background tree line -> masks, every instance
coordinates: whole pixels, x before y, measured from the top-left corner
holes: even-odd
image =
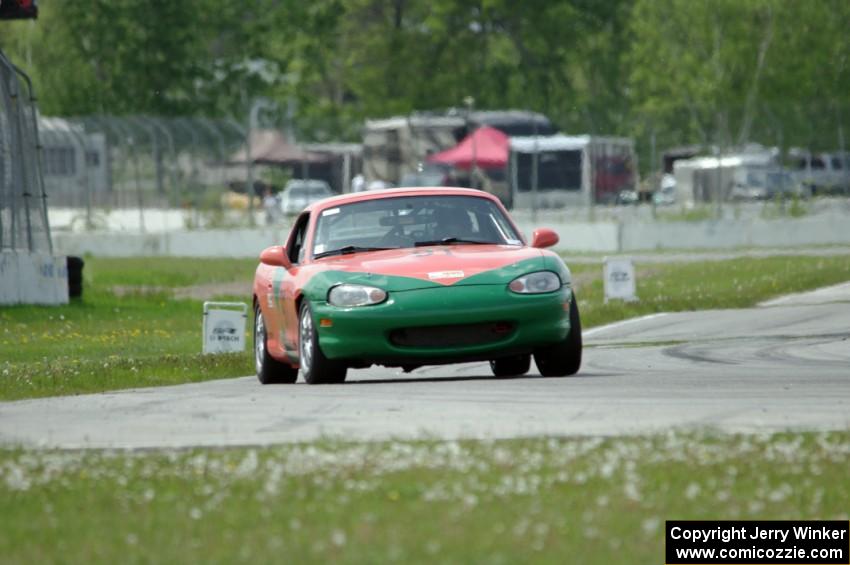
[[[629,135],[641,140],[654,139],[659,148],[683,143],[730,146],[751,140],[787,146],[794,145],[833,149],[841,143],[850,110],[849,42],[850,2],[840,0],[304,0],[40,0],[41,18],[35,22],[3,22],[0,26],[0,46],[34,77],[43,113],[51,115],[126,114],[236,116],[243,120],[254,97],[266,97],[296,117],[300,135],[315,139],[355,138],[363,118],[462,105],[464,97],[473,96],[477,108],[524,108],[547,113],[565,132]]]

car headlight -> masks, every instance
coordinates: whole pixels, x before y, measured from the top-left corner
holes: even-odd
[[[509,285],[509,289],[515,293],[530,294],[534,294],[552,292],[561,288],[562,284],[558,275],[550,271],[541,271],[522,276],[512,281]]]
[[[351,284],[342,284],[332,288],[329,292],[328,297],[328,302],[332,305],[340,307],[354,307],[378,304],[387,299],[387,292],[379,288],[367,286]]]

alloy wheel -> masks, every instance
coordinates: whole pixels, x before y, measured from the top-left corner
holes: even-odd
[[[313,345],[313,323],[308,311],[304,311],[301,317],[300,324],[300,364],[302,371],[309,372],[312,365]]]
[[[255,323],[254,341],[255,347],[255,364],[258,374],[262,369],[265,353],[265,330],[262,312],[258,308]]]

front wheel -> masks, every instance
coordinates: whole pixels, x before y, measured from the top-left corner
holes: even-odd
[[[547,377],[561,377],[576,374],[580,368],[582,356],[582,340],[580,318],[575,294],[573,294],[570,306],[569,316],[570,322],[570,330],[565,340],[552,346],[536,351],[534,355],[535,361],[541,375]]]
[[[312,312],[309,302],[305,300],[301,306],[299,320],[299,342],[300,368],[305,380],[309,384],[330,384],[341,383],[345,381],[347,369],[346,365],[329,359],[324,355],[319,346],[317,333],[314,326]]]
[[[290,384],[296,382],[298,371],[289,365],[276,360],[268,353],[266,328],[264,318],[260,307],[257,303],[254,308],[254,348],[256,373],[259,381],[263,384]]]

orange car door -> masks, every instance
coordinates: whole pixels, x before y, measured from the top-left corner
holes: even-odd
[[[280,283],[279,327],[278,327],[280,342],[290,359],[298,358],[298,313],[296,309],[296,300],[299,294],[297,284],[299,272],[304,258],[306,236],[309,219],[309,214],[303,213],[297,220],[286,247],[288,256],[293,266],[284,275]]]

